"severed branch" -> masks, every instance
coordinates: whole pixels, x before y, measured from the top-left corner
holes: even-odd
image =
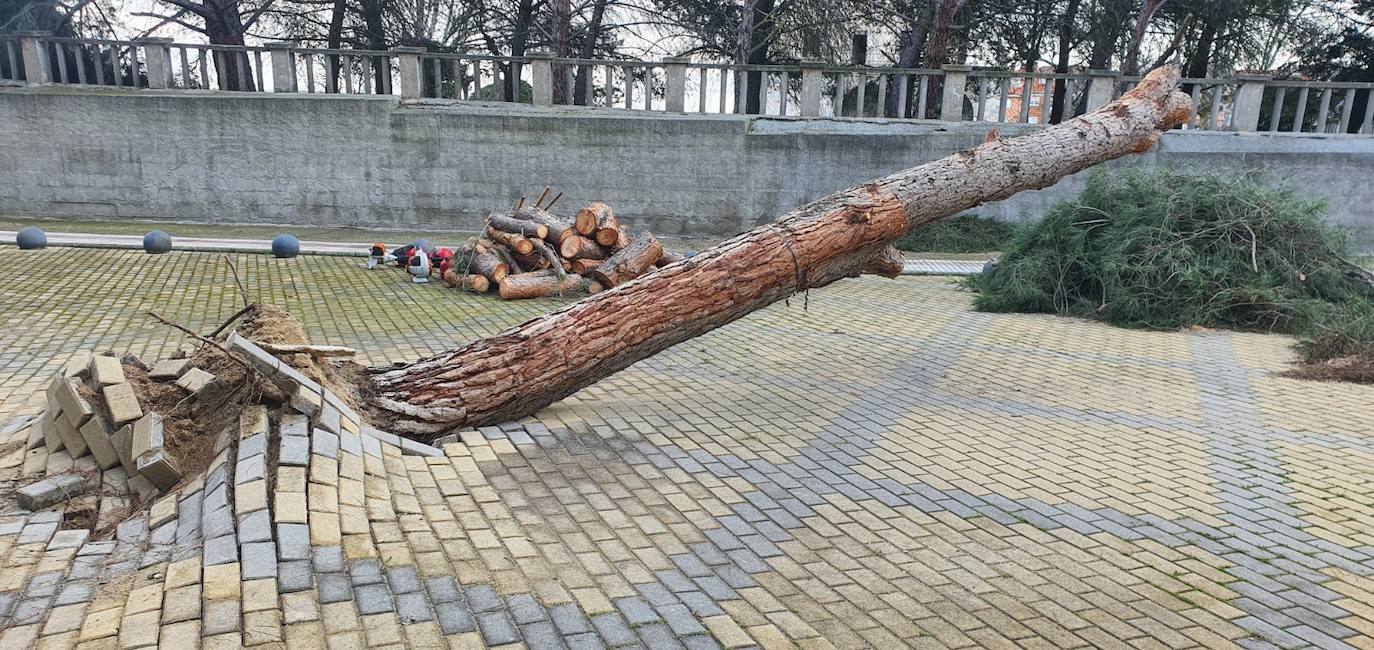
[[[252,341],[253,344],[273,354],[306,354],[318,357],[348,357],[357,355],[357,349],[341,346],[302,344],[286,344],[270,343],[259,341]]]
[[[253,302],[250,297],[238,273],[235,265],[228,255],[223,256],[230,269],[241,296],[244,302],[245,307],[251,306]]]
[[[257,303],[252,303],[239,310],[209,335],[209,339],[216,337],[241,317],[249,312],[257,306]]]
[[[147,315],[162,324],[181,331],[190,337],[212,346],[220,351],[226,356],[244,368],[251,374],[256,375],[257,371],[245,361],[231,352],[222,344],[210,338],[205,337],[185,326],[170,320],[152,311],[147,311]]]
[[[563,269],[561,260],[558,256],[549,246],[539,239],[529,239],[535,248],[543,257],[549,261],[551,268],[559,279],[561,281],[566,279],[566,273]]]

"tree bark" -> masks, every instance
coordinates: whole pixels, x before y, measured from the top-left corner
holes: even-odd
[[[1141,8],[1136,18],[1123,65],[1122,71],[1125,76],[1136,76],[1139,72],[1139,53],[1144,38],[1148,31],[1148,27],[1154,16],[1168,0],[1143,0]]]
[[[489,338],[409,364],[375,370],[376,407],[395,416],[391,428],[412,435],[426,435],[523,417],[657,352],[731,322],[796,293],[857,275],[908,230],[1026,190],[1048,187],[1068,175],[1121,156],[1148,151],[1163,134],[1189,116],[1189,97],[1176,91],[1179,76],[1176,68],[1159,68],[1120,99],[1084,116],[1022,137],[993,140],[978,147],[828,196],[790,212],[778,221],[744,233],[681,262],[672,264]]]
[[[904,266],[904,255],[895,247],[890,245],[871,259],[867,266],[863,268],[863,273],[879,275],[886,277],[896,277],[902,273]]]
[[[602,202],[594,202],[576,212],[574,226],[578,234],[589,237],[594,235],[598,228],[607,223],[609,219],[614,219],[611,207]]]
[[[525,206],[514,214],[514,219],[532,222],[547,227],[547,233],[544,239],[555,245],[559,245],[569,231],[576,234],[573,228],[573,221],[558,216],[543,209],[530,206]]]
[[[1070,60],[1072,49],[1075,23],[1081,0],[1069,0],[1058,32],[1057,55],[1055,70],[1056,74],[1068,74],[1070,67]],[[1067,87],[1064,79],[1055,79],[1054,84],[1051,112],[1047,123],[1056,124],[1061,122],[1066,118],[1065,111],[1066,105],[1072,98],[1066,97]]]
[[[592,277],[606,288],[614,287],[634,279],[655,268],[655,264],[662,256],[663,248],[660,242],[649,232],[645,232],[631,243],[614,254],[592,272]]]
[[[607,251],[594,241],[574,233],[563,238],[560,246],[559,253],[563,258],[571,260],[580,258],[587,259],[606,259],[608,255]]]
[[[583,281],[581,276],[574,274],[568,274],[562,278],[548,271],[533,272],[506,276],[499,286],[499,295],[506,300],[537,298],[553,294],[573,292],[581,289]]]
[[[488,224],[500,230],[533,238],[544,239],[548,238],[549,230],[547,226],[529,221],[517,219],[494,213],[488,215]]]
[[[594,58],[604,16],[607,0],[595,0],[591,18],[588,22],[579,57],[586,59]],[[590,70],[590,66],[578,66],[574,86],[574,96],[578,105],[592,105],[589,89],[588,76]]]
[[[571,0],[552,0],[551,9],[553,25],[552,34],[552,47],[554,56],[560,58],[569,58],[570,51]],[[553,100],[555,104],[567,104],[571,90],[568,86],[568,66],[561,64],[556,64],[552,66],[553,76]]]
[[[497,243],[505,246],[517,255],[529,255],[534,252],[534,245],[530,240],[521,235],[497,229],[493,227],[489,226],[486,231],[486,236],[493,241]]]

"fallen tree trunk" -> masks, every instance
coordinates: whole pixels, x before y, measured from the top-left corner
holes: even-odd
[[[887,277],[896,277],[902,273],[904,266],[904,256],[895,246],[889,246],[873,259],[863,268],[862,273],[879,275]]]
[[[646,231],[635,239],[630,245],[621,249],[596,268],[592,273],[592,277],[606,288],[614,287],[634,279],[653,269],[656,262],[662,254],[663,248],[660,242],[650,233]]]
[[[570,293],[580,290],[583,280],[581,276],[574,274],[568,274],[561,278],[550,271],[533,272],[506,276],[499,286],[499,294],[504,299],[525,299],[542,297],[552,294]]]
[[[376,406],[395,415],[394,429],[424,435],[523,417],[661,350],[714,329],[798,292],[858,274],[908,230],[1026,190],[1048,187],[1064,177],[1112,159],[1149,150],[1163,133],[1189,118],[1190,97],[1177,91],[1178,69],[1167,66],[1154,71],[1120,99],[1081,117],[1015,139],[991,139],[981,146],[825,197],[795,210],[775,222],[748,231],[681,262],[675,263],[485,339],[409,364],[375,371]]]

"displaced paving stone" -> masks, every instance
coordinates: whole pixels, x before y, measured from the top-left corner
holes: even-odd
[[[154,412],[145,414],[133,424],[130,455],[136,460],[151,451],[160,450],[164,444],[162,415]]]
[[[72,459],[80,458],[88,454],[88,446],[78,427],[71,424],[70,420],[60,413],[54,421],[54,426],[58,435],[62,441],[66,456]]]
[[[70,473],[50,477],[16,490],[16,501],[20,506],[29,510],[39,510],[60,502],[84,491],[88,483],[88,478],[82,474]]]
[[[323,401],[319,393],[311,390],[304,386],[298,386],[292,395],[290,402],[290,406],[297,411],[307,416],[314,417],[320,412]]]
[[[97,387],[122,383],[126,381],[122,365],[118,359],[112,356],[100,355],[94,355],[91,359],[90,366],[91,378]]]
[[[65,449],[65,443],[59,434],[55,421],[59,412],[50,406],[37,420],[35,424],[39,429],[43,437],[45,446],[50,453],[56,452]]]
[[[103,394],[111,423],[115,426],[120,426],[138,419],[144,414],[131,384],[127,383],[119,383],[104,387]]]
[[[199,368],[193,367],[180,376],[175,382],[176,385],[186,390],[192,394],[197,395],[216,380],[214,375]]]
[[[282,436],[279,448],[279,464],[284,465],[302,467],[308,466],[310,454],[310,438],[303,436]]]
[[[120,460],[113,445],[111,428],[104,416],[98,414],[91,417],[80,429],[80,433],[94,459],[101,469],[107,469],[118,465]]]
[[[165,490],[175,485],[181,478],[180,472],[168,456],[161,449],[144,454],[136,462],[138,473],[149,481],[160,490]]]
[[[60,384],[57,391],[57,396],[64,418],[72,427],[77,428],[84,424],[94,413],[94,409],[86,399],[80,395],[78,388],[80,384],[78,380],[72,379],[63,379]]]
[[[178,378],[191,368],[191,359],[169,359],[157,362],[149,372],[149,377],[154,380],[159,381],[171,381]]]
[[[121,427],[112,434],[110,442],[126,475],[134,477],[137,473],[137,466],[131,453],[132,447],[133,426],[131,422]]]

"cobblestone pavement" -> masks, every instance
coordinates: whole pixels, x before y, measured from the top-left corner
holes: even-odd
[[[658,355],[519,422],[468,433],[437,456],[411,456],[369,437],[281,420],[268,438],[285,451],[288,437],[309,436],[310,460],[280,460],[249,434],[210,473],[126,524],[111,542],[91,542],[50,514],[0,517],[0,647],[87,647],[389,646],[666,647],[1374,647],[1374,405],[1370,388],[1284,379],[1289,339],[1254,334],[1133,332],[1048,316],[978,314],[948,278],[849,280],[771,308]],[[140,315],[150,308],[205,330],[235,308],[232,279],[217,255],[50,250],[0,253],[0,283],[9,307],[0,337],[0,422],[38,408],[42,381],[79,348],[115,349],[159,359],[181,342]],[[311,257],[287,261],[238,256],[249,289],[299,314],[316,342],[358,345],[373,364],[410,358],[497,331],[555,306],[554,300],[508,303],[410,283],[393,271],[366,272],[350,259]]]

